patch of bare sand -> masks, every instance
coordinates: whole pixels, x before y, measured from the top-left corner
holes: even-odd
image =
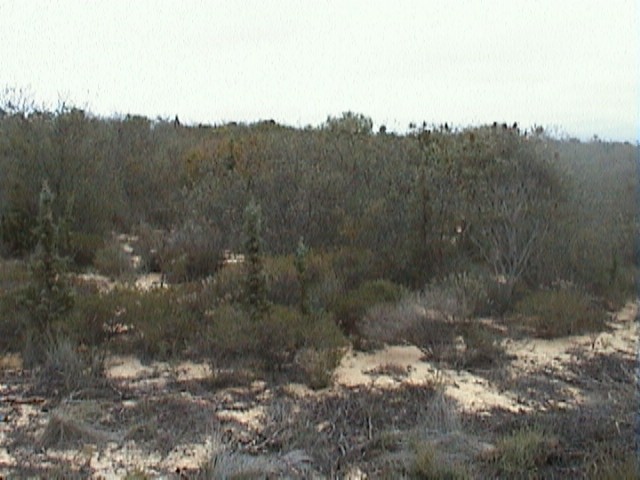
[[[524,408],[513,395],[499,391],[484,378],[465,371],[457,371],[450,369],[441,369],[429,362],[423,361],[424,353],[416,346],[388,346],[381,350],[369,353],[349,352],[342,361],[335,374],[336,383],[345,387],[368,386],[383,388],[392,388],[407,384],[419,385],[424,384],[442,383],[445,389],[445,395],[455,400],[463,411],[487,412],[494,408],[500,408],[511,411],[520,412]],[[408,373],[404,378],[394,375],[388,375],[378,372],[395,371],[395,367],[403,369]]]
[[[438,368],[434,364],[424,361],[422,351],[414,346],[389,346],[381,350],[369,353],[349,352],[343,359],[335,374],[336,384],[349,387],[368,386],[383,388],[392,388],[406,383],[421,384],[443,382],[446,395],[457,401],[462,410],[479,414],[487,413],[496,408],[514,412],[524,412],[544,406],[521,400],[518,394],[497,386],[482,376],[466,371]],[[635,320],[638,313],[638,303],[632,302],[612,317],[610,323],[611,331],[588,335],[578,335],[554,340],[534,339],[515,340],[507,339],[504,344],[506,350],[512,359],[506,373],[514,377],[542,371],[568,378],[572,376],[565,367],[574,360],[577,351],[591,355],[617,353],[634,357],[638,347],[638,325]],[[576,402],[585,401],[581,390],[565,383],[562,387],[567,397]],[[404,378],[379,372],[394,371],[395,367],[406,370],[407,374]]]

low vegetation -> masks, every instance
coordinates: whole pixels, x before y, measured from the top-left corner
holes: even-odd
[[[53,112],[0,110],[0,352],[17,353],[33,374],[34,394],[56,400],[108,397],[118,390],[104,378],[104,361],[112,354],[131,354],[147,362],[155,360],[198,360],[210,366],[211,378],[200,386],[215,392],[230,383],[265,381],[277,388],[293,380],[328,394],[309,401],[282,396],[269,405],[261,451],[239,452],[238,444],[224,446],[197,475],[287,474],[279,455],[302,451],[314,458],[294,457],[300,465],[312,463],[323,475],[334,476],[367,459],[373,472],[390,477],[401,471],[413,478],[474,478],[485,473],[511,478],[542,475],[557,462],[572,463],[558,448],[560,438],[536,427],[503,432],[490,453],[461,461],[450,456],[449,448],[415,433],[410,443],[400,434],[437,417],[437,386],[420,390],[336,392],[329,389],[340,361],[349,349],[377,349],[389,344],[413,344],[441,368],[475,371],[500,368],[508,360],[503,343],[512,332],[548,339],[605,331],[610,313],[636,294],[634,279],[639,267],[635,239],[640,233],[635,196],[638,146],[551,138],[540,127],[529,131],[497,124],[456,130],[425,125],[404,135],[373,133],[369,118],[349,112],[316,128],[296,129],[269,123],[194,128],[133,116],[100,120],[79,109],[63,107]],[[52,417],[40,439],[43,448],[113,437],[108,428],[94,428],[61,411]],[[583,471],[600,478],[629,477],[638,465],[604,453],[589,467],[578,462]],[[140,416],[122,436],[144,442],[149,432]],[[410,373],[390,363],[379,374],[402,379]],[[155,274],[151,288],[136,286],[137,277]],[[143,470],[129,473],[129,478],[147,478]]]

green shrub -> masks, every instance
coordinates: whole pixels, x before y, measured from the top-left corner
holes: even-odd
[[[33,233],[36,226],[36,214],[18,209],[11,209],[2,213],[0,217],[0,255],[16,257],[21,257],[27,255],[36,245],[37,239]]]
[[[327,348],[323,349],[311,348],[304,348],[297,353],[296,362],[303,373],[305,384],[314,390],[322,389],[331,386],[334,371],[339,364],[344,354],[344,350],[336,348]]]
[[[531,326],[535,335],[544,338],[552,338],[601,330],[605,327],[606,313],[593,300],[590,296],[583,292],[570,288],[562,288],[557,290],[542,290],[530,294],[518,302],[515,307],[515,314],[523,317],[526,324]]]
[[[249,362],[268,372],[278,371],[292,364],[297,353],[302,349],[310,349],[318,352],[318,363],[325,363],[317,368],[328,370],[336,367],[340,350],[346,346],[346,340],[331,318],[326,315],[317,315],[303,316],[295,308],[280,306],[273,306],[268,315],[260,322],[252,321],[244,310],[236,306],[226,304],[214,309],[207,317],[207,326],[202,336],[203,340],[198,350],[209,355],[214,369],[242,362]]]
[[[63,252],[68,256],[69,256],[76,267],[85,268],[94,265],[97,252],[106,247],[103,237],[99,235],[80,232],[71,232],[69,238],[68,252]]]
[[[404,293],[403,288],[391,282],[384,280],[378,280],[374,281],[368,281],[338,299],[332,309],[339,324],[345,333],[350,334],[358,334],[357,324],[364,316],[369,308],[377,304],[398,302],[402,297]]]
[[[22,307],[25,286],[29,280],[29,272],[25,262],[16,260],[4,260],[0,259],[0,352],[10,351],[15,352],[19,351],[23,345],[23,331],[27,323],[26,313]]]
[[[113,338],[110,347],[115,350],[139,355],[144,358],[165,359],[183,355],[187,351],[199,334],[202,324],[197,295],[183,289],[172,288],[159,290],[141,291],[126,289],[115,289],[107,293],[79,296],[77,307],[65,320],[58,322],[58,328],[84,345],[99,345]],[[129,333],[118,340],[116,332],[127,329]]]
[[[224,304],[211,311],[207,317],[207,326],[201,334],[201,341],[198,349],[201,354],[208,357],[214,369],[231,365],[236,362],[255,353],[257,349],[256,325],[251,323],[243,310],[236,305],[230,304]]]
[[[134,352],[144,357],[164,359],[175,357],[184,354],[194,337],[198,335],[201,328],[201,321],[188,306],[180,292],[172,289],[164,290],[157,289],[146,292],[139,292],[133,297],[134,301],[129,306],[126,314],[123,319],[134,327],[135,331],[134,340],[132,347]]]
[[[523,428],[499,439],[494,454],[493,459],[501,475],[507,475],[512,478],[517,476],[534,475],[543,467],[556,452],[556,447],[558,442],[556,438],[539,429],[533,428]]]
[[[464,480],[471,477],[465,466],[447,460],[443,454],[433,445],[424,441],[416,446],[412,472],[415,477],[419,479],[430,480]]]
[[[136,312],[139,308],[136,304],[145,293],[125,288],[117,288],[108,292],[102,293],[88,293],[76,296],[76,304],[74,310],[56,324],[57,329],[80,344],[91,346],[98,346],[109,340],[116,331],[134,326]],[[158,322],[163,321],[159,317]],[[123,348],[125,346],[114,346]]]
[[[456,332],[464,339],[465,349],[461,352],[457,352],[456,364],[461,367],[468,368],[477,367],[487,367],[495,364],[505,356],[505,351],[499,340],[494,332],[490,330],[488,326],[476,321],[471,320],[459,323],[456,327]]]

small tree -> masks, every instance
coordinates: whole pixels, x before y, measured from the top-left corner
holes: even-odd
[[[469,237],[480,255],[492,270],[495,276],[505,283],[509,296],[516,282],[525,276],[532,260],[540,251],[541,246],[553,222],[557,203],[561,199],[562,187],[557,171],[543,142],[521,136],[517,130],[512,129],[490,130],[476,130],[477,136],[474,143],[470,141],[467,149],[473,161],[466,165],[466,177],[463,184],[467,199],[467,218],[470,224]]]
[[[245,223],[244,227],[245,235],[245,242],[244,246],[245,252],[246,277],[245,282],[244,301],[250,317],[254,321],[263,320],[267,314],[269,309],[267,298],[267,289],[262,257],[262,220],[260,207],[252,200],[245,210]]]
[[[37,245],[30,267],[31,281],[26,293],[26,304],[29,314],[29,324],[27,330],[29,337],[35,344],[36,361],[40,358],[40,353],[44,354],[45,340],[51,337],[53,322],[58,319],[73,307],[73,299],[72,292],[64,277],[66,262],[59,254],[59,245],[60,231],[54,221],[52,209],[53,195],[45,180],[40,193],[38,218],[36,230]]]
[[[307,263],[307,259],[309,251],[308,247],[305,244],[302,237],[299,240],[294,261],[300,290],[300,302],[299,307],[302,314],[306,315],[310,312],[308,288]]]

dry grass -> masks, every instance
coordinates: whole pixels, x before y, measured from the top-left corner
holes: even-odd
[[[41,448],[50,448],[61,449],[76,448],[83,445],[88,444],[102,445],[112,441],[118,441],[119,438],[117,434],[94,426],[84,421],[78,417],[78,411],[69,411],[64,409],[60,409],[53,412],[44,431],[38,440],[38,446]]]

